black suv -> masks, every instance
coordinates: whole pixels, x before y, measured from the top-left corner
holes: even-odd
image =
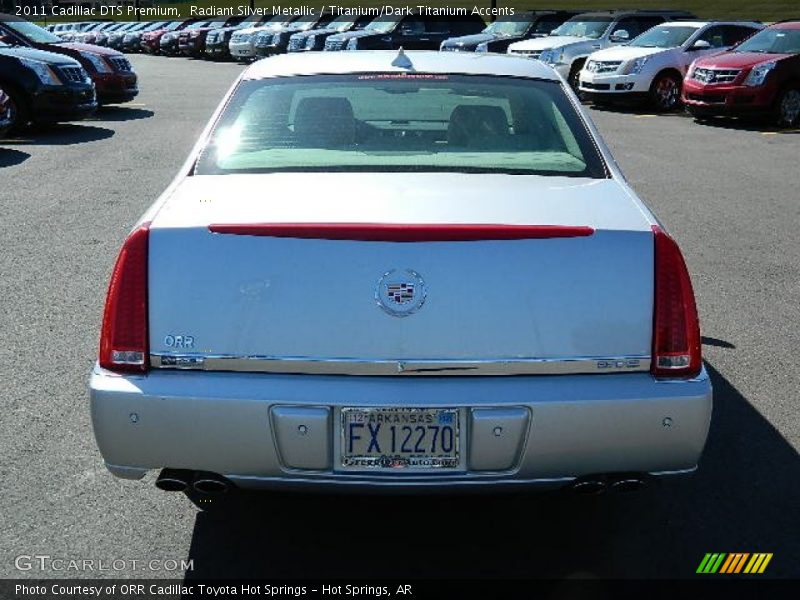
[[[520,13],[507,17],[501,18],[491,23],[480,33],[446,39],[441,45],[440,50],[445,51],[486,52],[505,53],[511,43],[524,39],[547,36],[555,29],[567,20],[581,12],[576,10],[568,11],[548,11],[544,10]]]
[[[13,47],[0,42],[0,86],[9,97],[6,106],[8,125],[13,129],[18,129],[29,123],[50,123],[82,119],[94,112],[97,108],[94,85],[88,74],[76,60],[63,55],[22,47]]]
[[[324,28],[315,29],[308,31],[302,31],[292,34],[289,40],[287,51],[292,52],[315,51],[324,50],[325,42],[329,36],[350,31],[357,31],[365,28],[374,17],[362,15],[360,16],[342,16],[338,17],[332,21]]]
[[[325,44],[325,51],[346,50],[390,50],[402,47],[407,50],[416,49],[437,50],[445,39],[478,33],[485,28],[485,22],[477,15],[454,17],[419,15],[413,14],[403,16],[383,17],[372,22],[360,31],[352,31],[329,36]]]

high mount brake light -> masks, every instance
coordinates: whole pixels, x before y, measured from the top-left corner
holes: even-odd
[[[592,228],[585,226],[536,225],[482,224],[407,224],[385,223],[255,223],[253,224],[213,224],[208,226],[211,232],[220,234],[309,239],[390,242],[442,242],[566,238],[591,236],[594,232]]]

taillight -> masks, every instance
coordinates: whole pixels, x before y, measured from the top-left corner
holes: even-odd
[[[145,223],[131,233],[124,243],[113,270],[107,296],[102,326],[99,356],[100,367],[114,371],[123,372],[145,372],[149,366],[148,347],[148,309],[147,305],[148,285],[148,257],[149,223]]]
[[[658,378],[688,378],[696,376],[701,371],[701,344],[698,318],[694,295],[688,271],[677,243],[658,226],[652,226],[655,242],[655,293],[652,361],[651,373]]]

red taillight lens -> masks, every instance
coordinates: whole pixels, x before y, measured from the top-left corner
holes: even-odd
[[[653,226],[655,242],[655,295],[652,363],[651,373],[658,378],[688,378],[696,376],[701,370],[701,346],[699,324],[694,295],[688,271],[679,248],[675,241],[658,226]]]
[[[149,366],[148,347],[148,309],[147,305],[148,285],[148,257],[149,223],[145,223],[131,233],[125,242],[116,262],[110,281],[103,319],[100,344],[99,361],[101,367],[117,372],[145,372]]]

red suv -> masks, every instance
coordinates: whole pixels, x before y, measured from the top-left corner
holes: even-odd
[[[760,31],[727,52],[698,59],[689,69],[683,87],[683,100],[689,113],[699,119],[717,115],[762,114],[770,116],[778,126],[794,126],[800,122],[800,20],[777,23]]]

